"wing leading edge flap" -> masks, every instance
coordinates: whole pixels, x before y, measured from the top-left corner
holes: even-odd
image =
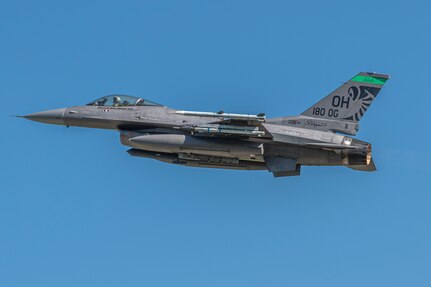
[[[264,157],[266,165],[269,171],[273,173],[274,177],[293,176],[301,175],[300,174],[301,165],[298,165],[296,159],[289,158],[276,156],[266,156]]]

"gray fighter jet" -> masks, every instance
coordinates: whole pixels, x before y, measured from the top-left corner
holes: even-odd
[[[52,124],[116,130],[120,132],[121,143],[132,148],[127,151],[132,156],[156,159],[164,162],[187,166],[250,170],[269,170],[275,177],[299,175],[302,165],[317,166],[345,166],[355,170],[372,171],[376,169],[371,156],[371,144],[346,135],[356,135],[359,128],[359,122],[389,77],[388,75],[362,72],[357,75],[299,115],[269,119],[262,113],[256,115],[219,112],[201,112],[178,110],[141,98],[124,95],[105,96],[86,105],[39,112],[27,115],[22,117],[35,121]]]

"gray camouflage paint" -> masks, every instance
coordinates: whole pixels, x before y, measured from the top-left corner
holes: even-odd
[[[120,106],[86,105],[36,113],[24,116],[28,119],[51,124],[116,130],[120,131],[121,144],[131,147],[128,153],[133,156],[156,159],[164,162],[187,166],[250,170],[269,170],[275,176],[285,176],[300,175],[301,165],[330,166],[340,165],[363,171],[372,171],[376,169],[371,157],[371,144],[351,138],[344,135],[355,135],[359,128],[359,121],[367,110],[389,76],[375,73],[360,73],[298,116],[294,116],[266,119],[264,114],[250,115],[180,111],[160,105],[132,105]]]

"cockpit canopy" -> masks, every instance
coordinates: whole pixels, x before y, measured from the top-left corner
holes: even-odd
[[[98,99],[87,104],[87,105],[92,106],[101,106],[114,107],[137,106],[163,106],[159,104],[142,98],[141,98],[125,95],[110,95]]]

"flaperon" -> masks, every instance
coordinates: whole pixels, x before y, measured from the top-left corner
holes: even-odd
[[[27,115],[22,117],[39,122],[62,125],[119,130],[122,144],[132,148],[127,151],[133,156],[157,159],[164,162],[188,166],[251,170],[269,170],[275,177],[299,175],[302,165],[319,166],[343,166],[362,171],[372,171],[376,169],[371,156],[371,144],[346,136],[356,134],[359,128],[359,122],[389,77],[388,75],[362,72],[357,75],[324,98],[299,115],[268,119],[263,113],[256,115],[210,112],[180,111],[141,98],[123,95],[105,96],[86,105],[40,112]]]

